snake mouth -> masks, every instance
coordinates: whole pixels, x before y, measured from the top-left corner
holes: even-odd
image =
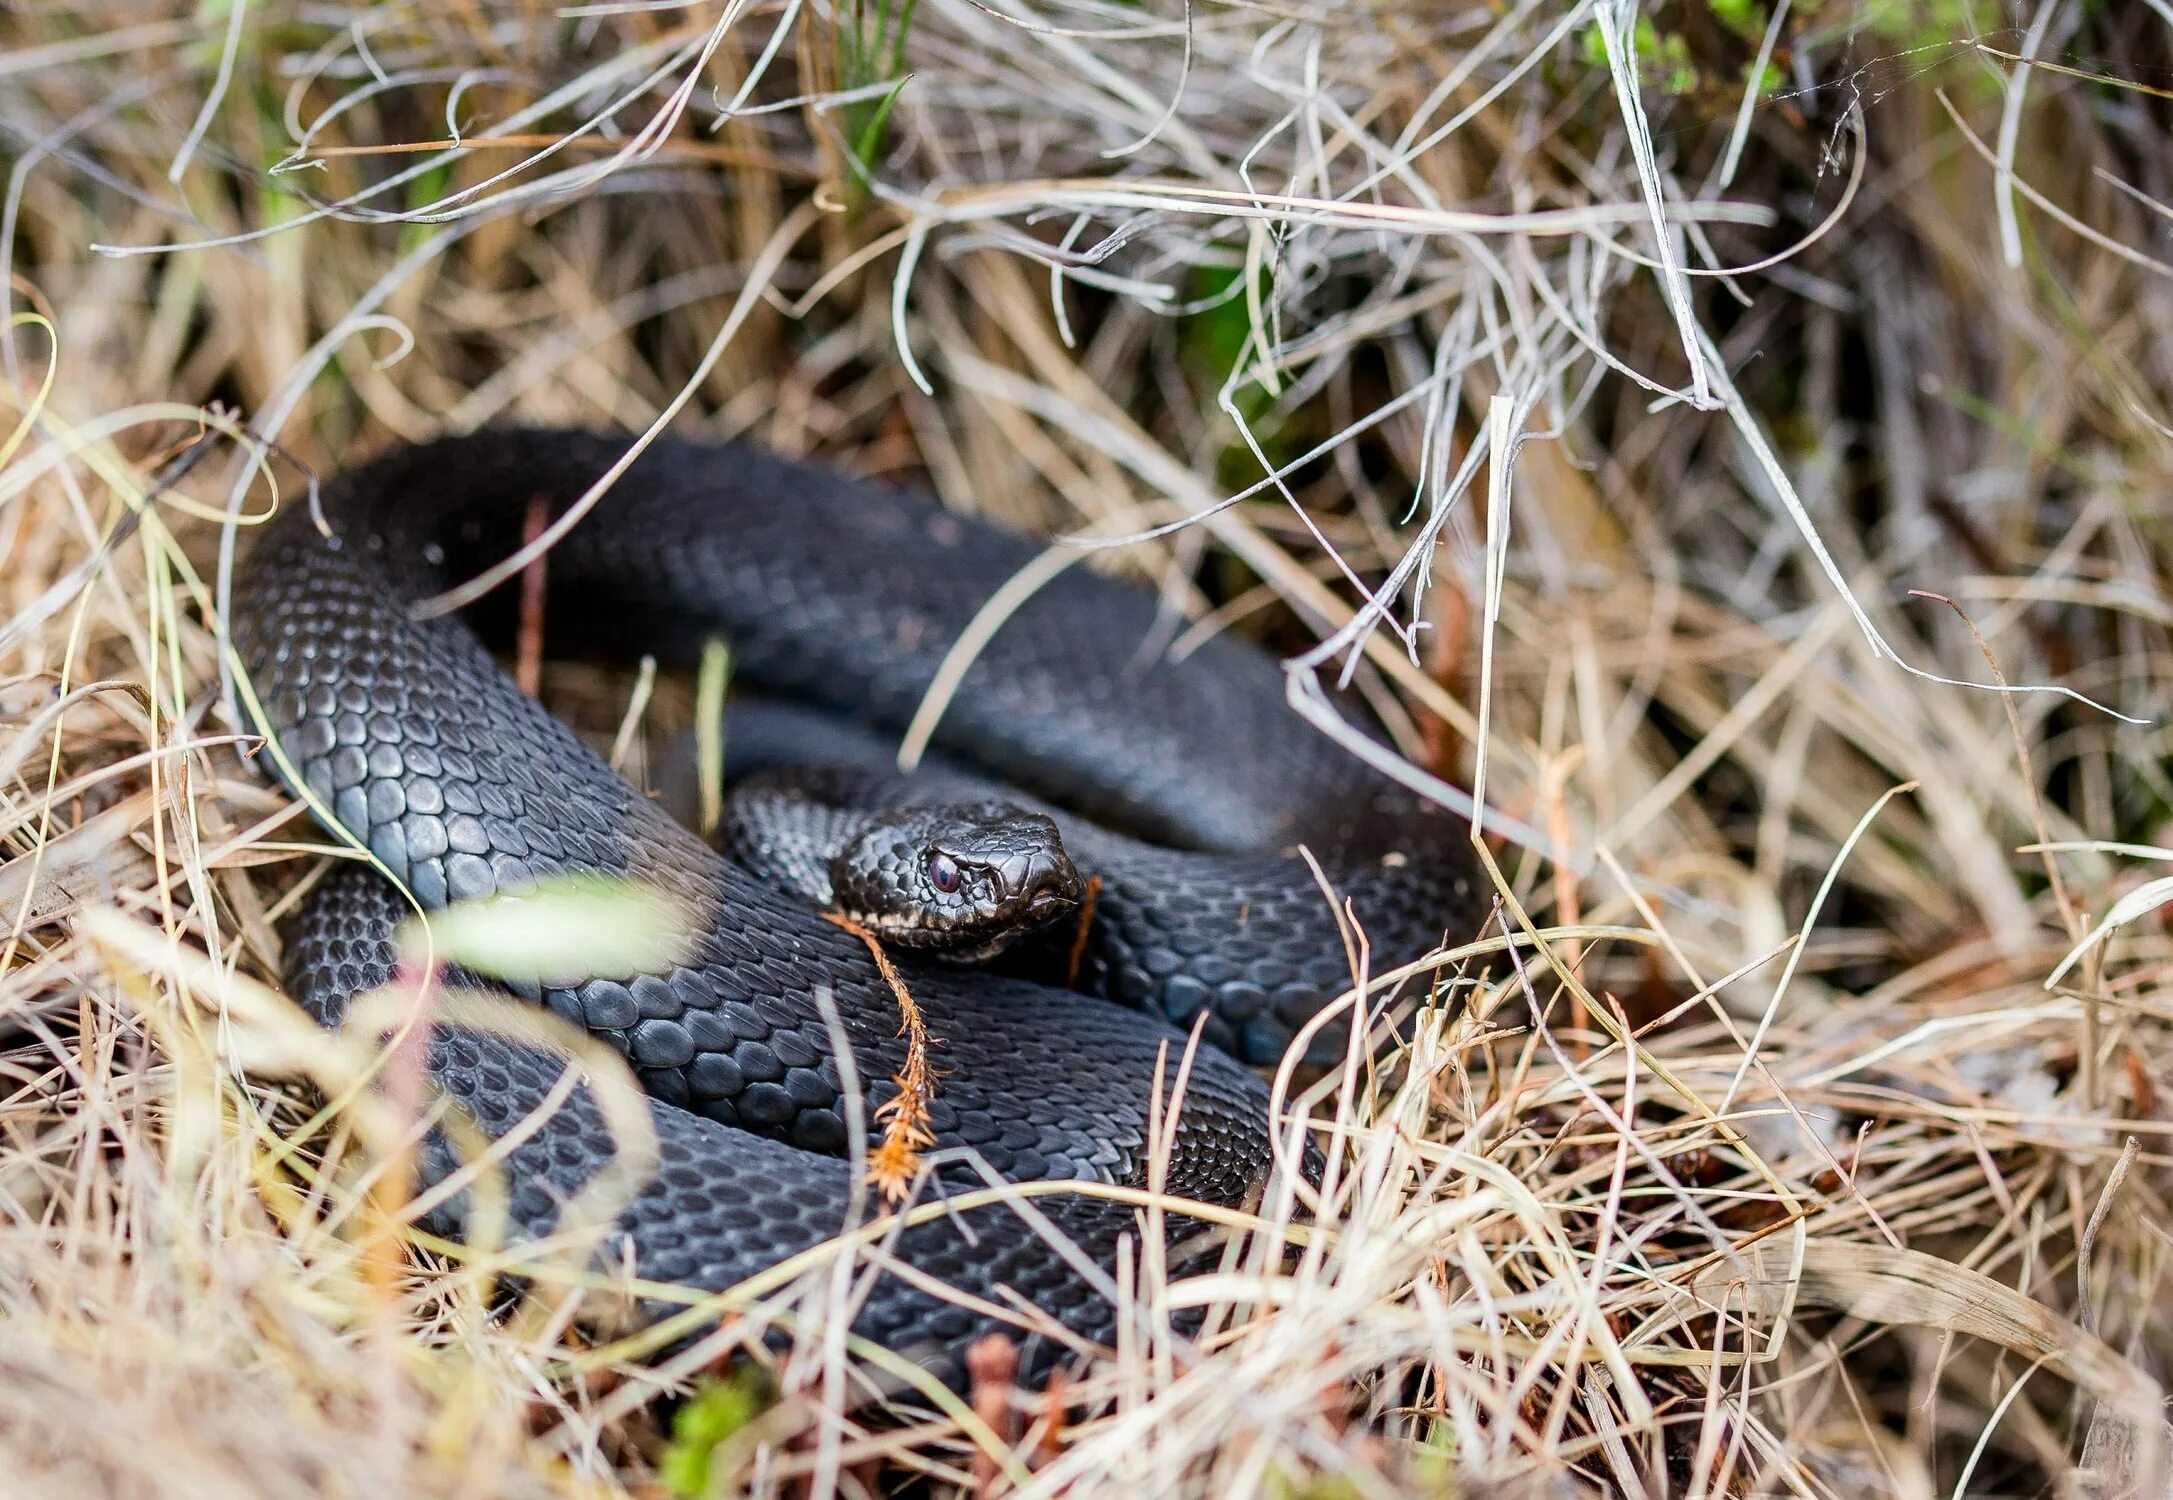
[[[1026,907],[1027,917],[1034,922],[1043,922],[1052,920],[1077,907],[1079,903],[1076,897],[1066,892],[1053,890],[1035,893]]]

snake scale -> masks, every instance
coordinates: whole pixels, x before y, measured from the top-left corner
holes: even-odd
[[[665,972],[514,990],[623,1051],[646,1092],[661,1164],[617,1220],[607,1251],[649,1280],[720,1290],[837,1234],[855,1197],[839,1040],[874,1104],[904,1060],[896,1003],[863,943],[707,847],[515,686],[490,655],[511,637],[516,589],[500,589],[460,617],[423,618],[415,603],[507,556],[538,500],[561,514],[622,454],[625,440],[579,431],[491,430],[390,452],[326,485],[319,518],[291,506],[249,552],[237,588],[232,637],[285,769],[429,910],[564,871],[600,871],[644,881],[696,916],[693,950]],[[1074,567],[1012,614],[965,673],[933,742],[948,761],[1096,819],[1064,829],[1079,867],[1102,881],[1085,995],[1016,976],[900,962],[935,1043],[936,1192],[998,1176],[1145,1183],[1152,1124],[1192,1023],[1206,1031],[1168,1145],[1166,1189],[1199,1202],[1236,1205],[1259,1191],[1272,1165],[1266,1089],[1241,1060],[1272,1060],[1296,1026],[1350,981],[1346,948],[1303,843],[1386,957],[1408,957],[1477,922],[1462,825],[1411,798],[1288,713],[1277,663],[1250,643],[1220,635],[1172,661],[1153,594]],[[976,611],[1041,548],[907,491],[734,445],[658,440],[549,554],[546,639],[555,653],[688,664],[714,638],[729,640],[735,677],[897,734]],[[889,1252],[913,1273],[872,1278],[853,1329],[957,1382],[963,1346],[1016,1298],[1086,1343],[1110,1341],[1117,1316],[1094,1273],[1141,1224],[1129,1206],[1063,1193],[1036,1201],[1079,1254],[1068,1258],[1009,1206],[986,1206],[909,1228]],[[547,1236],[568,1197],[612,1159],[614,1140],[587,1086],[555,1101],[562,1058],[489,1030],[438,1025],[428,1046],[431,1081],[494,1139],[525,1130],[504,1166],[514,1236]],[[322,1024],[338,1024],[355,994],[390,980],[404,897],[359,862],[324,881],[301,913],[285,957],[288,987]],[[453,1146],[433,1135],[423,1168],[435,1180],[453,1169]],[[439,1217],[458,1235],[467,1199],[457,1196]],[[1027,1339],[1046,1358],[1063,1337]]]

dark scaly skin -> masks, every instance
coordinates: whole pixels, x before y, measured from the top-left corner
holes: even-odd
[[[233,635],[269,724],[303,783],[430,908],[574,868],[624,874],[653,885],[695,914],[703,935],[686,965],[627,983],[604,979],[530,996],[624,1050],[651,1096],[667,1165],[622,1225],[643,1275],[725,1286],[840,1228],[846,1195],[844,1100],[817,991],[828,993],[863,1079],[884,1080],[902,1063],[895,1004],[860,943],[718,857],[615,775],[497,669],[467,622],[414,620],[411,603],[511,550],[533,497],[563,509],[619,453],[620,439],[524,430],[400,450],[332,485],[324,496],[330,541],[298,510],[281,517],[252,552],[237,600]],[[952,638],[1033,545],[957,519],[922,498],[745,450],[660,442],[551,554],[549,637],[555,647],[693,659],[710,636],[728,636],[740,676],[903,723]],[[1389,884],[1423,871],[1425,933],[1472,925],[1450,820],[1427,817],[1286,716],[1275,665],[1237,642],[1212,642],[1177,668],[1140,672],[1130,657],[1154,623],[1151,598],[1074,570],[1024,608],[969,675],[938,740],[956,758],[997,766],[1044,796],[1087,802],[1130,831],[1212,851],[1273,850],[1300,838],[1374,868],[1384,850],[1404,855]],[[911,967],[907,978],[939,1042],[938,1148],[969,1148],[1002,1176],[1142,1181],[1157,1063],[1183,1040],[1149,1016],[1014,980]],[[1257,1189],[1268,1167],[1264,1088],[1232,1060],[1208,1050],[1194,1061],[1168,1165],[1171,1192],[1231,1204]],[[1013,1215],[983,1214],[972,1247],[949,1225],[910,1242],[913,1262],[966,1291],[1006,1284],[1090,1338],[1106,1337],[1111,1311]],[[321,1020],[336,1020],[356,989],[383,977],[396,904],[364,874],[336,880],[303,919],[288,977]],[[1288,971],[1314,961],[1324,904],[1275,856],[1246,855],[1285,874],[1235,922],[1222,897],[1194,887],[1127,921],[1150,1002],[1163,992],[1153,934],[1163,922],[1290,923]],[[435,1081],[494,1132],[509,1126],[559,1073],[560,1063],[485,1036],[444,1039],[433,1056]],[[540,1235],[608,1148],[577,1110],[552,1119],[512,1161],[516,1231]],[[950,1371],[973,1320],[900,1281],[881,1281],[855,1326]],[[1219,1026],[1241,1043],[1300,982],[1260,968],[1214,986]],[[1106,1261],[1131,1212],[1077,1199],[1060,1220],[1089,1256]],[[505,596],[473,612],[486,637],[503,632]]]
[[[1278,856],[1205,855],[1128,837],[1083,817],[947,764],[898,774],[895,741],[792,704],[742,703],[729,714],[725,738],[752,737],[752,754],[739,754],[718,840],[725,853],[768,879],[828,906],[834,902],[815,876],[861,828],[903,822],[914,810],[983,801],[1000,805],[1012,818],[1046,817],[1058,825],[1063,854],[1098,885],[1084,939],[1073,915],[1008,927],[1003,944],[976,957],[1011,973],[1137,1004],[1188,1027],[1204,1008],[1203,1031],[1208,1041],[1257,1063],[1279,1058],[1293,1026],[1349,982],[1337,936],[1313,920],[1327,900],[1300,861]],[[1393,956],[1413,956],[1432,940],[1423,935],[1441,877],[1437,868],[1372,871],[1358,881],[1354,900],[1369,936]],[[1287,1008],[1262,1019],[1235,1002],[1275,965],[1300,977],[1278,996]],[[665,770],[667,804],[691,806],[692,763],[681,754]],[[1313,1039],[1313,1061],[1341,1057],[1348,1033],[1328,1026]]]
[[[726,1126],[658,1101],[651,1106],[660,1170],[623,1212],[599,1258],[615,1267],[628,1247],[640,1276],[650,1281],[718,1292],[839,1234],[853,1189],[850,1164]],[[1106,1345],[1115,1335],[1114,1308],[1005,1208],[983,1208],[958,1215],[973,1237],[949,1219],[914,1227],[885,1248],[942,1282],[979,1298],[1002,1302],[1005,1287],[1025,1297],[1083,1339]],[[321,1020],[336,1024],[352,996],[393,978],[392,927],[410,911],[389,885],[365,869],[349,869],[328,879],[299,922],[287,961],[298,1001]],[[545,1104],[564,1067],[561,1059],[489,1033],[439,1027],[428,1056],[431,1077],[489,1136],[501,1138]],[[515,1237],[540,1238],[556,1228],[560,1201],[612,1161],[612,1137],[584,1089],[513,1152],[504,1170]],[[855,1332],[917,1361],[947,1384],[964,1387],[963,1346],[990,1326],[967,1309],[886,1277],[852,1324]],[[1091,1201],[1057,1196],[1037,1205],[1058,1230],[1095,1260],[1107,1263],[1126,1219]],[[426,1141],[422,1175],[434,1183],[454,1171],[459,1161],[441,1133]],[[1027,1369],[1044,1369],[1062,1347],[1028,1334],[1022,1351]],[[455,1237],[464,1231],[466,1202],[458,1201],[432,1224]],[[647,1316],[668,1316],[675,1304],[640,1309]]]
[[[1277,1062],[1297,1029],[1351,984],[1344,942],[1326,897],[1293,846],[1308,848],[1339,896],[1350,899],[1377,957],[1412,958],[1484,917],[1465,824],[1374,772],[1288,711],[1280,666],[1252,643],[1228,635],[1211,638],[1178,663],[1143,664],[1140,653],[1160,638],[1154,596],[1075,567],[1047,584],[1012,615],[976,660],[939,724],[933,744],[947,760],[1124,835],[1085,856],[1066,819],[1067,843],[1083,872],[1100,877],[1106,903],[1080,986],[1188,1027],[1204,1013],[1208,1040],[1256,1065]],[[834,711],[897,740],[950,646],[996,588],[1041,551],[1038,543],[957,517],[923,496],[736,449],[726,458],[696,446],[675,448],[634,495],[623,480],[578,556],[553,552],[554,587],[568,570],[612,604],[572,626],[622,652],[697,649],[687,619],[732,642],[735,682]],[[693,509],[714,518],[699,526],[669,519]],[[596,448],[580,472],[601,468],[612,449]],[[570,642],[554,618],[553,643]],[[628,596],[626,578],[650,585]]]

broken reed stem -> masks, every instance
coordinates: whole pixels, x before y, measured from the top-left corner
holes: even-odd
[[[998,1440],[1008,1447],[1016,1447],[1019,1434],[1018,1416],[1013,1397],[1020,1366],[1018,1345],[1006,1334],[999,1331],[982,1335],[966,1351],[972,1409]],[[1008,1488],[996,1455],[983,1448],[976,1448],[972,1468],[975,1500],[993,1500]]]

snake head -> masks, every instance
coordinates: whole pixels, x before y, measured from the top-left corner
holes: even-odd
[[[888,942],[959,962],[978,962],[994,956],[1016,939],[1077,909],[1085,888],[1052,820],[1003,802],[912,805],[889,810],[841,847],[829,863],[834,908]]]

